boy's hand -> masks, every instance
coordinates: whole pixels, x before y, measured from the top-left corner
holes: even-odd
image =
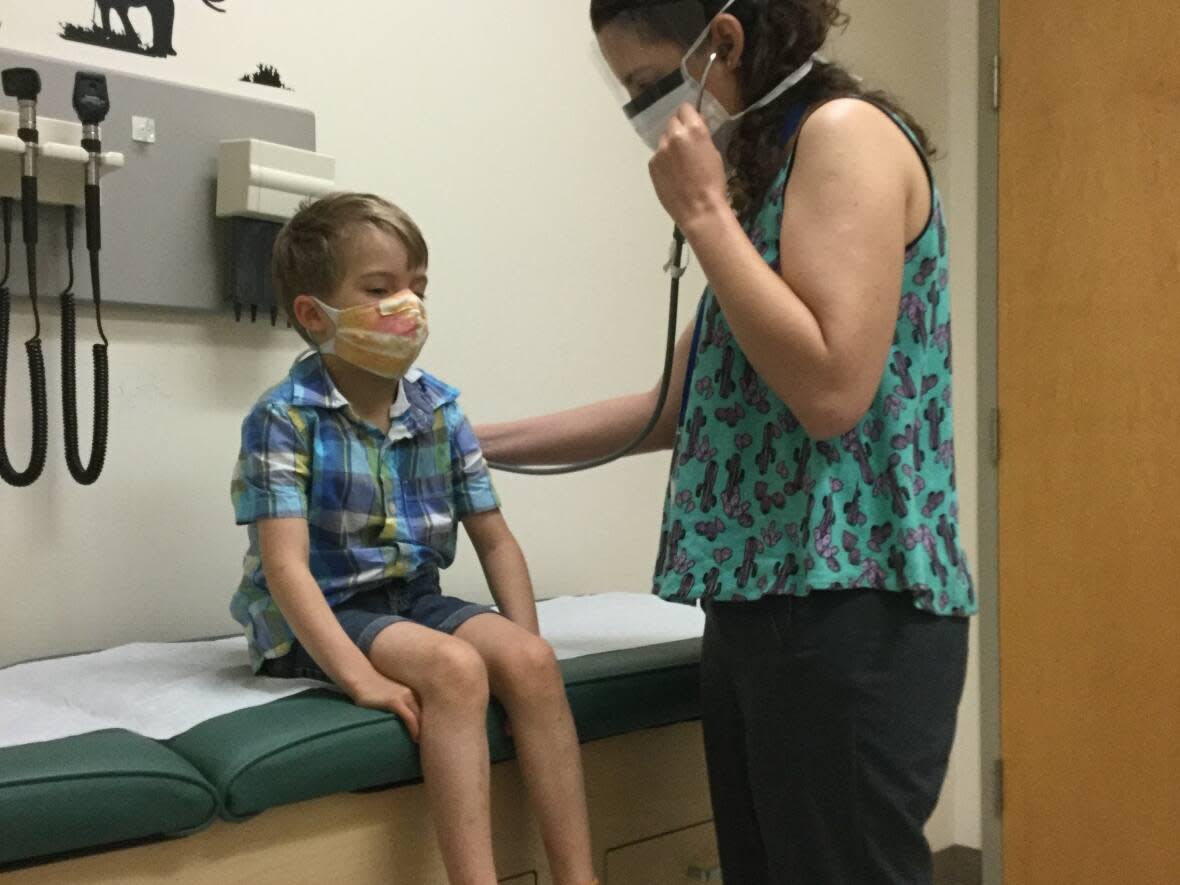
[[[375,677],[366,680],[355,687],[349,689],[348,694],[357,705],[372,709],[392,712],[400,717],[415,742],[419,740],[421,709],[418,699],[409,687],[376,673]]]

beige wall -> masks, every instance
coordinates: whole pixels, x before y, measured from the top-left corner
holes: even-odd
[[[423,365],[464,388],[466,407],[476,420],[507,418],[637,389],[654,381],[659,369],[666,280],[660,271],[670,227],[647,182],[644,149],[625,124],[590,59],[585,3],[387,3],[369,0],[331,6],[309,0],[231,0],[223,17],[197,3],[177,4],[177,58],[161,61],[83,47],[56,38],[58,20],[88,21],[90,0],[0,1],[0,45],[209,87],[277,97],[273,91],[232,82],[260,60],[276,65],[295,90],[288,98],[317,113],[321,151],[337,156],[340,185],[385,193],[416,215],[431,242],[433,331]],[[227,495],[240,418],[260,391],[281,376],[300,346],[293,333],[212,317],[110,308],[105,324],[112,341],[113,421],[107,473],[92,490],[74,486],[62,464],[56,368],[51,370],[51,461],[45,477],[31,490],[0,489],[0,662],[131,641],[174,639],[232,631],[225,604],[237,580],[245,536],[233,524]],[[954,262],[958,440],[965,541],[975,551],[974,284],[974,12],[970,0],[847,0],[855,21],[833,52],[871,81],[891,88],[927,124],[944,155],[936,167],[950,211]],[[528,554],[539,591],[546,594],[648,589],[667,460],[652,456],[578,477],[552,480],[499,479],[507,513]],[[973,666],[948,788],[930,831],[934,844],[978,844],[978,698]],[[477,563],[463,549],[447,584],[453,592],[484,596]],[[19,462],[27,434],[27,406],[13,395],[9,431]],[[24,386],[23,359],[11,359],[10,391]],[[16,310],[14,340],[26,333],[30,317],[23,304]],[[688,315],[701,281],[692,276],[681,309]],[[46,340],[59,334],[51,305]],[[56,367],[58,349],[50,342],[46,361]]]

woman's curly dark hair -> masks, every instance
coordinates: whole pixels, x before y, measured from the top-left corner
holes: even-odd
[[[855,97],[866,99],[901,118],[914,133],[928,157],[935,153],[924,129],[887,93],[868,89],[839,64],[816,62],[814,69],[800,84],[767,106],[744,115],[726,153],[731,170],[730,188],[736,208],[755,210],[785,163],[791,147],[781,137],[787,103],[801,103],[809,109],[834,98]],[[823,47],[833,29],[846,27],[850,17],[840,10],[840,0],[739,0],[726,11],[740,21],[746,34],[746,46],[738,75],[743,97],[750,104],[769,92]],[[591,23],[596,34],[612,22],[638,31],[644,39],[673,41],[686,49],[700,32],[724,7],[726,0],[590,0]],[[678,5],[700,7],[701,16],[673,17],[658,14]],[[679,29],[672,29],[670,21],[684,22]]]

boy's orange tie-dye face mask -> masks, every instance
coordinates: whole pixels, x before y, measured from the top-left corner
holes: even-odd
[[[428,327],[424,303],[413,291],[405,290],[373,303],[338,310],[314,299],[334,326],[333,335],[318,346],[321,353],[334,354],[344,361],[380,377],[391,379],[401,379],[417,359],[428,337]]]

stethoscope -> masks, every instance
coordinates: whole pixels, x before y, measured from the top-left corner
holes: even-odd
[[[594,459],[560,466],[519,466],[489,461],[489,467],[503,472],[535,476],[551,476],[577,473],[603,466],[624,458],[638,449],[654,430],[666,405],[671,383],[678,327],[678,304],[681,280],[688,268],[684,253],[685,236],[678,226],[674,226],[669,256],[664,268],[670,278],[669,304],[664,366],[655,407],[648,421],[636,437],[614,452]],[[701,88],[695,109],[700,112],[710,71],[720,54],[715,51],[710,54],[701,79]]]

